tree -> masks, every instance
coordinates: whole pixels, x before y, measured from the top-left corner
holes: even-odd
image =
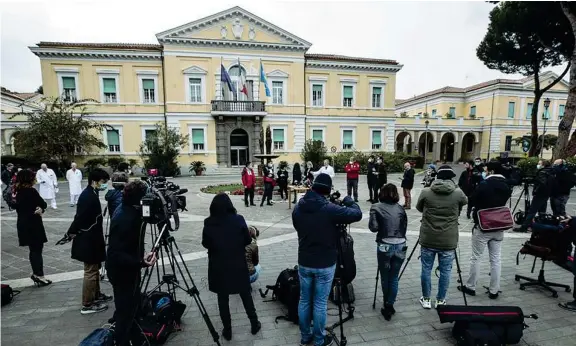
[[[305,163],[309,161],[315,166],[313,167],[318,167],[322,166],[324,159],[328,158],[327,150],[322,141],[315,141],[310,139],[306,141],[301,153],[301,158]]]
[[[57,161],[61,169],[65,169],[79,153],[87,154],[92,153],[94,149],[102,149],[106,147],[100,134],[106,129],[113,129],[110,125],[90,119],[91,114],[87,110],[87,102],[96,102],[92,100],[82,100],[67,102],[59,98],[46,98],[42,100],[43,106],[32,112],[20,112],[10,117],[27,116],[27,127],[18,127],[17,145],[19,150],[18,155],[41,161]]]
[[[180,174],[180,171],[177,160],[180,152],[180,148],[188,144],[188,135],[182,136],[178,129],[167,127],[159,122],[156,126],[155,135],[149,136],[146,139],[140,146],[139,154],[142,159],[146,169],[150,169],[154,168],[159,170],[159,174],[163,176],[176,176]]]
[[[39,94],[43,94],[43,87],[44,86],[40,85],[35,92]]]
[[[558,136],[553,134],[544,134],[544,139],[542,143],[542,136],[541,134],[538,138],[538,142],[535,156],[539,155],[541,150],[542,150],[542,146],[545,150],[549,150],[555,148],[556,144],[557,144]],[[517,137],[513,139],[515,145],[519,146],[521,145],[524,138],[525,137]]]
[[[512,2],[506,1],[498,4],[490,13],[490,21],[486,35],[477,48],[477,56],[487,67],[509,74],[517,73],[526,76],[534,76],[534,98],[531,116],[531,144],[529,156],[535,156],[538,143],[538,108],[542,95],[562,79],[570,69],[570,62],[563,73],[551,83],[543,87],[540,84],[540,74],[545,67],[561,65],[566,60],[562,52],[549,45],[550,42],[557,43],[554,34],[561,29],[562,25],[554,26],[554,23],[558,21],[558,4],[553,2]],[[548,17],[549,10],[555,14],[554,18],[541,18]],[[553,29],[552,34],[547,32]],[[541,15],[546,12],[546,16]]]
[[[570,134],[576,115],[576,46],[574,43],[576,40],[576,7],[573,3],[567,2],[561,2],[561,6],[562,12],[568,22],[568,32],[571,38],[572,46],[564,45],[564,51],[571,48],[567,56],[570,61],[570,67],[569,92],[566,104],[564,116],[558,127],[558,142],[553,154],[553,158],[567,158],[576,155],[576,131]]]

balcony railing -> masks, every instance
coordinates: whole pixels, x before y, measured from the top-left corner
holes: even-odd
[[[265,112],[265,101],[232,101],[216,100],[211,101],[212,108],[212,112]]]

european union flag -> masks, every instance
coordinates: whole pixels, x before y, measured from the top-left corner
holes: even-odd
[[[223,65],[221,63],[221,82],[225,82],[228,86],[228,87],[231,92],[235,92],[235,88],[228,73]]]

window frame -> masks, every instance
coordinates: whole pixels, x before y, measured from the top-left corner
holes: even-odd
[[[565,112],[566,105],[564,104],[559,104],[558,107],[558,119],[563,119]],[[563,112],[560,111],[563,110]]]
[[[140,103],[146,105],[156,105],[160,103],[159,100],[158,71],[138,70],[140,71],[136,71],[138,79],[139,94],[140,98]],[[152,79],[154,82],[154,102],[145,102],[145,98],[143,84],[143,79]]]
[[[119,104],[121,101],[119,78],[120,71],[115,69],[98,69],[97,72],[99,78],[100,96],[100,100],[102,104]],[[104,86],[103,80],[106,79],[114,79],[115,83],[115,87],[116,101],[114,102],[106,102],[105,99],[103,84]]]
[[[384,109],[385,107],[385,95],[387,83],[385,80],[370,80],[370,84],[369,91],[370,92],[369,99],[369,108],[372,109]],[[380,102],[380,106],[378,107],[374,107],[373,104],[373,89],[375,88],[381,88]]]
[[[355,108],[356,104],[356,83],[346,82],[341,82],[341,107],[344,108]],[[350,105],[351,106],[345,106],[344,103],[344,91],[345,87],[352,87],[352,99]]]
[[[476,116],[476,109],[477,109],[476,105],[472,105],[474,106],[470,106],[470,114],[468,115],[472,116]]]
[[[507,118],[509,119],[513,119],[515,118],[516,106],[516,102],[514,101],[509,101],[508,104],[508,111]],[[511,103],[513,105],[512,110],[512,114],[510,114],[510,107]],[[513,116],[510,116],[511,115]]]
[[[103,129],[102,132],[103,137],[103,141],[106,146],[106,148],[105,152],[108,154],[123,154],[124,152],[123,135],[123,125],[115,125],[111,124],[112,130],[114,130],[118,131],[119,139],[119,151],[110,151],[109,148],[108,139],[107,134],[109,129]]]
[[[448,113],[451,115],[451,119],[455,119],[456,117],[456,107],[450,106],[449,109]],[[453,113],[450,111],[454,110],[454,112]]]
[[[512,146],[513,136],[510,135],[506,135],[505,138],[505,142],[504,151],[512,151],[511,148]]]
[[[437,114],[437,109],[432,109],[431,116],[436,116]]]
[[[319,108],[321,108],[325,107],[326,101],[326,81],[316,80],[311,80],[310,83],[310,107]],[[314,85],[320,85],[322,89],[321,94],[322,92],[321,104],[319,105],[315,105],[314,102],[314,91],[313,89]]]
[[[189,153],[192,154],[204,154],[208,153],[208,140],[207,135],[208,125],[200,124],[196,124],[192,125],[188,125],[188,129],[189,141],[188,145],[189,147]],[[200,150],[195,150],[194,148],[193,137],[193,131],[191,131],[195,129],[202,129],[204,132],[204,149]]]
[[[189,97],[187,101],[190,103],[194,104],[198,104],[203,103],[202,87],[203,83],[201,78],[199,78],[196,76],[192,76],[188,78],[188,85],[187,85]],[[192,100],[193,95],[199,98],[199,100]],[[196,86],[194,88],[197,92],[192,93],[192,86]],[[192,80],[198,81],[198,83],[192,83]]]
[[[382,150],[384,146],[384,128],[370,128],[370,144],[371,150]],[[373,138],[374,134],[376,131],[380,132],[380,142],[381,140],[380,148],[374,148]]]
[[[185,98],[184,103],[193,105],[202,104],[206,104],[207,100],[206,85],[206,78],[207,72],[204,70],[196,66],[191,66],[183,71],[184,82],[185,94]],[[200,90],[201,102],[191,102],[191,97],[190,78],[196,78],[200,79]]]
[[[308,139],[313,140],[313,134],[315,130],[318,131],[322,131],[322,142],[324,146],[326,143],[326,127],[324,126],[310,126],[309,129],[310,133],[309,131],[310,138]]]
[[[286,152],[288,149],[288,133],[287,135],[288,130],[288,126],[286,125],[274,125],[270,127],[272,135],[272,151],[275,152]],[[276,149],[276,147],[274,139],[274,130],[283,130],[283,148],[281,149]]]
[[[77,101],[81,99],[80,95],[79,76],[78,68],[54,68],[57,75],[58,84],[59,92],[59,98],[63,98],[64,93],[63,82],[62,77],[70,77],[74,78],[75,88],[75,95]]]
[[[341,126],[340,129],[340,148],[344,151],[353,151],[356,147],[356,127],[346,126]],[[344,145],[344,131],[352,131],[352,144],[351,148],[345,148]]]
[[[271,105],[284,105],[285,103],[285,82],[286,81],[277,79],[275,80],[271,80],[271,84],[272,88],[271,93],[271,98],[272,100]],[[275,102],[275,98],[274,91],[280,89],[282,94],[282,96],[280,100],[282,102]],[[274,83],[281,83],[281,87],[280,88],[276,88],[274,87]]]
[[[141,142],[144,143],[146,138],[146,131],[153,130],[157,130],[157,127],[154,125],[140,125],[141,129]]]

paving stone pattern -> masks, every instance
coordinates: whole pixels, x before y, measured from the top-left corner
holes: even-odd
[[[420,264],[416,252],[401,280],[396,308],[397,312],[390,322],[385,321],[379,312],[382,296],[379,288],[377,309],[371,309],[377,265],[373,235],[365,231],[367,223],[366,219],[353,226],[358,273],[354,283],[356,298],[355,318],[344,325],[349,345],[428,345],[454,345],[450,324],[440,324],[435,310],[423,310],[417,301],[421,294],[420,281]],[[1,335],[3,345],[76,345],[94,329],[104,324],[113,312],[113,303],[107,312],[86,316],[79,315],[82,280],[76,279],[57,283],[45,288],[24,287],[13,303],[1,309]],[[529,320],[521,345],[576,345],[576,314],[559,308],[556,303],[571,299],[571,293],[559,292],[559,298],[555,299],[538,289],[519,290],[513,274],[519,273],[531,276],[532,258],[521,259],[518,267],[515,262],[517,251],[528,236],[509,235],[503,244],[502,293],[498,300],[491,300],[479,291],[476,297],[467,297],[470,305],[519,305],[526,314],[537,313],[539,320]],[[274,318],[284,313],[279,303],[264,301],[256,291],[268,284],[273,284],[280,271],[297,263],[297,238],[288,236],[289,240],[261,246],[261,261],[263,268],[260,279],[254,286],[253,296],[263,328],[256,336],[250,334],[248,321],[238,296],[232,296],[230,301],[233,323],[233,338],[231,342],[221,341],[223,345],[252,345],[256,346],[297,345],[299,341],[299,331],[297,325],[282,321],[274,324]],[[200,187],[220,181],[227,182],[237,178],[198,177],[178,179],[179,184],[190,189],[188,196],[189,206],[188,221],[183,221],[181,230],[174,234],[183,253],[203,251],[200,242],[202,225],[201,218],[207,215],[211,196],[198,193]],[[67,229],[71,221],[47,221],[52,218],[71,218],[74,210],[67,205],[67,197],[63,186],[59,197],[60,209],[46,212],[45,223],[49,240],[44,249],[44,260],[47,275],[79,270],[82,266],[69,258],[70,245],[58,247],[53,245]],[[27,249],[17,247],[14,214],[2,209],[2,279],[20,279],[29,276],[30,268]],[[292,234],[290,214],[287,204],[278,203],[271,207],[254,207],[246,209],[239,197],[234,197],[235,205],[248,221],[261,224],[262,239],[273,240],[275,236]],[[213,341],[191,297],[180,292],[179,296],[188,306],[183,319],[183,331],[174,334],[166,345],[213,345]],[[220,332],[222,327],[218,314],[216,296],[207,290],[207,259],[200,258],[187,263],[216,330]],[[468,273],[470,252],[470,222],[461,217],[461,236],[458,254],[465,279]],[[572,285],[572,274],[548,263],[546,270],[548,280]],[[416,242],[419,223],[419,213],[412,209],[409,213],[409,230],[408,245],[410,251]],[[457,290],[457,273],[454,265],[448,297],[449,304],[463,304],[462,296]],[[485,253],[482,263],[479,287],[489,284],[489,262]],[[337,307],[329,302],[329,324],[337,321]],[[344,177],[337,176],[336,187],[344,187]],[[366,187],[361,183],[360,198],[366,200]],[[111,286],[105,281],[102,286],[104,293],[111,293]],[[368,213],[369,205],[361,202],[364,213]],[[437,288],[437,279],[433,277],[433,294]],[[391,180],[397,182],[398,175],[391,175]],[[415,200],[420,189],[413,191]],[[153,275],[151,285],[157,281]]]

